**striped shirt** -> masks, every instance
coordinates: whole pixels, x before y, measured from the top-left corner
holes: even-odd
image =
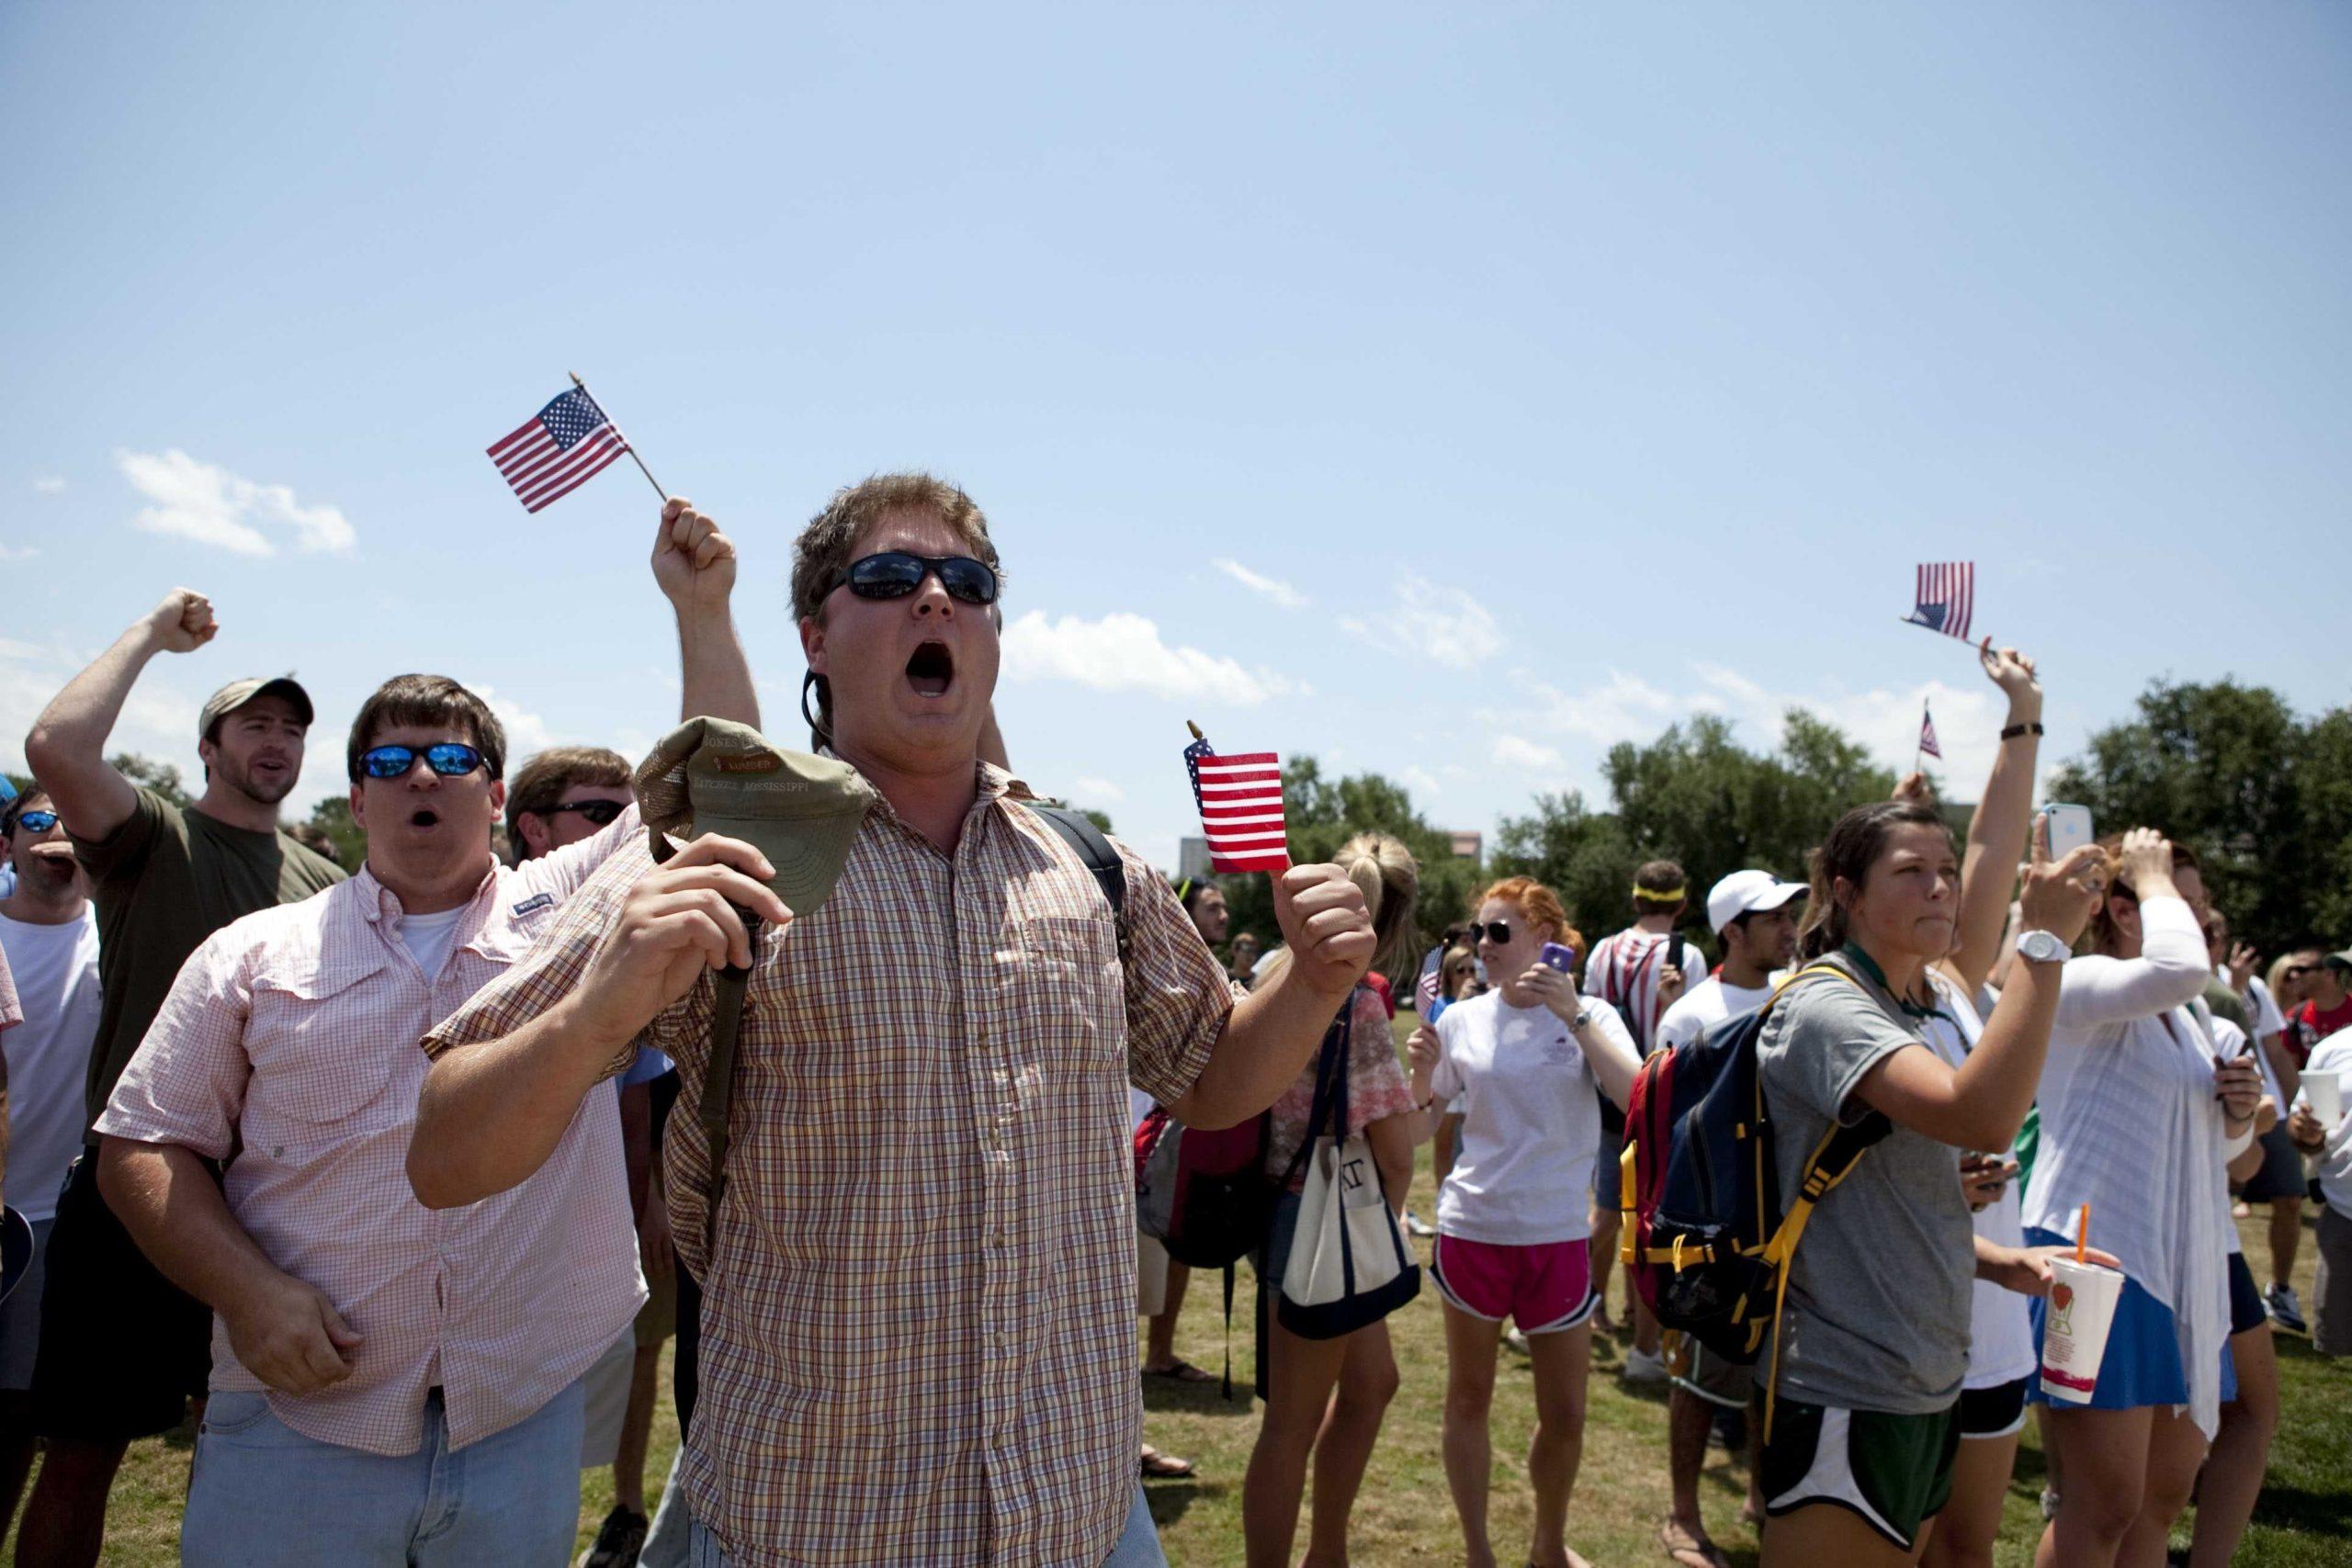
[[[368,871],[308,899],[244,916],[208,937],[181,970],[96,1125],[101,1135],[182,1146],[226,1165],[223,1190],[232,1215],[276,1267],[323,1292],[362,1341],[350,1376],[308,1395],[266,1391],[273,1414],[304,1437],[372,1453],[406,1456],[419,1449],[428,1390],[442,1387],[453,1450],[519,1423],[581,1376],[632,1319],[646,1292],[639,1274],[614,1092],[601,1089],[582,1105],[545,1166],[515,1189],[463,1208],[429,1211],[413,1196],[405,1166],[427,1062],[413,1047],[422,1033],[522,958],[555,919],[555,909],[623,840],[643,841],[634,808],[594,838],[514,869],[492,863],[457,921],[444,960],[427,976],[401,936],[401,901]],[[266,1385],[239,1362],[217,1317],[211,1348],[213,1389],[259,1393]]]
[[[1101,1563],[1118,1540],[1133,1498],[1141,1425],[1136,1372],[1133,1178],[1125,1090],[1130,1082],[1164,1104],[1182,1098],[1205,1065],[1233,1006],[1226,977],[1160,876],[1124,850],[1131,950],[1123,975],[1109,909],[1092,875],[1057,833],[1020,805],[1026,788],[983,764],[978,796],[951,855],[909,827],[876,795],[829,901],[763,941],[744,1006],[715,1249],[705,1255],[709,1149],[697,1115],[715,996],[708,976],[645,1037],[678,1059],[684,1087],[663,1145],[667,1188],[681,1258],[704,1283],[699,1396],[680,1473],[688,1504],[739,1565],[840,1559],[918,1563]],[[435,1052],[509,1034],[573,988],[650,856],[632,844],[568,905],[546,944],[425,1042]]]
[[[1588,961],[1583,987],[1585,994],[1605,1000],[1616,1008],[1632,1033],[1639,1053],[1645,1055],[1656,1047],[1656,1029],[1662,1012],[1657,1004],[1657,986],[1671,942],[1677,947],[1686,989],[1704,976],[1704,959],[1698,950],[1678,937],[1651,933],[1637,926],[1618,932],[1598,943]]]

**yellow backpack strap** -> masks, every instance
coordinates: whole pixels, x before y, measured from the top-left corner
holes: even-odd
[[[1621,1260],[1629,1267],[1638,1262],[1638,1244],[1634,1218],[1638,1201],[1636,1166],[1637,1146],[1630,1138],[1625,1143],[1620,1156],[1621,1195]]]

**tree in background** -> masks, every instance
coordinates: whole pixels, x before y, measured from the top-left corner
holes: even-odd
[[[1630,924],[1630,890],[1637,865],[1651,858],[1671,858],[1685,867],[1691,891],[1690,939],[1712,948],[1702,913],[1705,891],[1731,871],[1755,866],[1793,880],[1805,876],[1808,855],[1838,817],[1853,806],[1889,796],[1894,775],[1871,763],[1863,748],[1827,723],[1800,709],[1791,709],[1777,753],[1757,754],[1738,745],[1726,720],[1706,715],[1670,728],[1646,746],[1623,741],[1611,749],[1602,767],[1612,809],[1593,812],[1577,793],[1540,795],[1531,817],[1506,818],[1499,827],[1495,874],[1530,874],[1553,886],[1589,941]]]
[[[2268,956],[2315,932],[2332,947],[2352,939],[2352,713],[2339,707],[2310,721],[2299,718],[2277,692],[2231,682],[2178,685],[2158,680],[2138,700],[2138,717],[2095,733],[2085,754],[2064,764],[2052,779],[2051,797],[2089,806],[2101,836],[2145,823],[2197,849],[2211,899],[2230,916],[2234,934]]]
[[[172,764],[157,761],[136,753],[123,752],[110,758],[110,765],[132,784],[150,789],[175,807],[186,807],[194,802],[183,784],[179,770]]]
[[[366,852],[366,833],[352,818],[347,795],[337,795],[324,797],[314,805],[307,819],[308,825],[318,829],[334,846],[333,857],[347,872],[356,874],[364,863]]]
[[[1297,757],[1285,764],[1283,786],[1290,853],[1295,863],[1329,862],[1347,840],[1362,830],[1384,831],[1404,842],[1419,862],[1420,885],[1416,914],[1424,936],[1414,945],[1407,974],[1388,976],[1403,996],[1416,976],[1419,954],[1445,925],[1466,915],[1470,899],[1483,884],[1477,863],[1453,855],[1451,834],[1431,826],[1415,810],[1407,789],[1377,773],[1363,773],[1330,782],[1312,757]],[[1255,931],[1268,951],[1281,942],[1269,878],[1261,874],[1218,877],[1232,915],[1232,932]]]

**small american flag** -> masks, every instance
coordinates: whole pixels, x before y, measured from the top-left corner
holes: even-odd
[[[1974,593],[1974,568],[1973,562],[1925,563],[1917,568],[1916,606],[1909,619],[1914,624],[1964,640],[1969,640]]]
[[[1923,720],[1917,748],[1920,752],[1941,761],[1942,757],[1930,712],[1927,706],[1923,705]]]
[[[1275,752],[1218,755],[1203,738],[1186,749],[1183,754],[1201,815],[1214,870],[1218,873],[1266,872],[1278,874],[1289,869],[1280,757]]]
[[[527,512],[535,513],[584,482],[628,450],[627,439],[582,387],[554,397],[536,416],[486,450]]]

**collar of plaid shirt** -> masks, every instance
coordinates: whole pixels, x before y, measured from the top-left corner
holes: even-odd
[[[1227,981],[1158,873],[1126,854],[1132,949],[1123,970],[1102,893],[1076,853],[1020,803],[1029,793],[1008,774],[986,765],[956,852],[944,853],[878,801],[868,812],[836,890],[821,909],[768,938],[747,993],[715,1251],[701,1256],[710,1171],[696,1113],[714,992],[707,979],[650,1028],[646,1041],[678,1058],[684,1088],[664,1144],[665,1175],[682,1258],[705,1283],[699,1404],[681,1477],[692,1507],[739,1563],[827,1559],[849,1541],[877,1562],[1100,1562],[1116,1542],[1132,1499],[1140,1413],[1134,1368],[1134,1206],[1125,1089],[1131,1082],[1164,1103],[1182,1098],[1205,1064],[1233,1004]],[[572,987],[648,858],[634,845],[571,901],[548,942],[427,1042],[437,1050],[507,1034]]]

